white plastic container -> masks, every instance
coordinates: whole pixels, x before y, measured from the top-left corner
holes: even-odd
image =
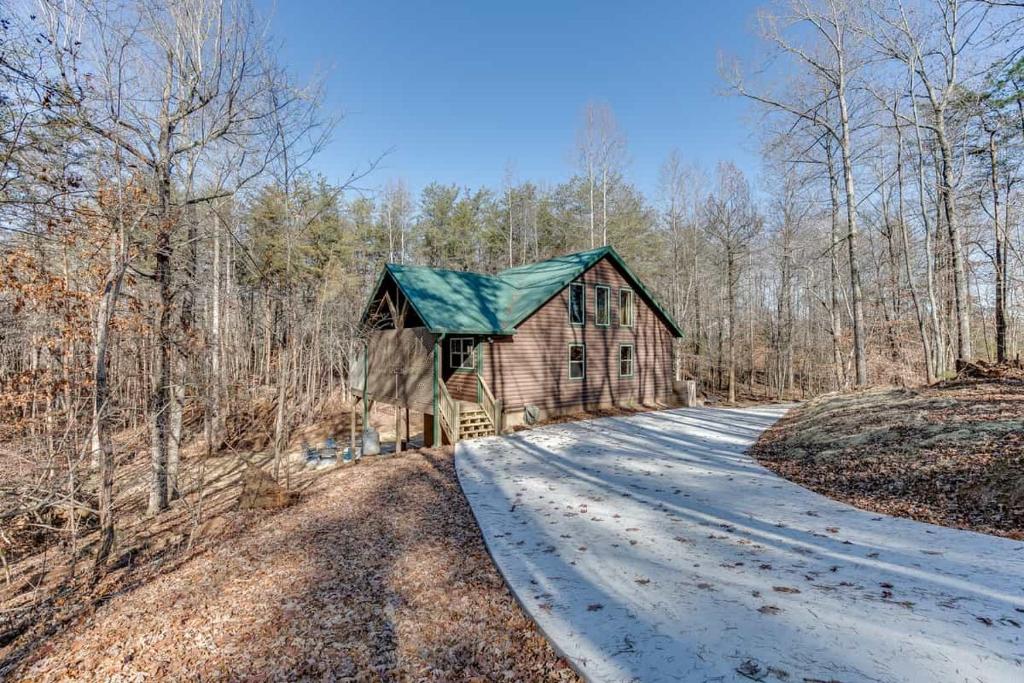
[[[380,446],[379,433],[375,430],[370,428],[363,431],[361,455],[380,455]]]

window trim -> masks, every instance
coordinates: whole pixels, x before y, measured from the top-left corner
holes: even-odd
[[[618,326],[625,328],[634,328],[636,324],[636,296],[633,289],[629,287],[620,287],[618,290]],[[622,321],[622,294],[629,293],[631,319],[625,325]]]
[[[586,287],[585,283],[581,281],[569,283],[568,310],[569,322],[571,326],[578,327],[584,327],[586,322]],[[573,289],[578,287],[582,295],[581,306],[582,322],[575,322],[573,319],[573,309],[572,305]]]
[[[453,337],[449,339],[449,366],[454,371],[476,371],[476,346],[474,337]],[[456,343],[464,344],[467,340],[471,344],[469,353],[467,353],[464,347],[460,347],[459,355],[462,361],[456,365],[454,356]],[[466,366],[462,364],[468,356],[471,366]]]
[[[586,378],[587,363],[586,344],[582,342],[571,342],[567,344],[568,372],[568,376],[571,381],[580,381]],[[582,361],[572,361],[572,351],[574,347],[580,347],[583,351]],[[575,377],[572,374],[573,362],[582,362],[582,375]]]
[[[594,286],[595,292],[595,297],[594,295],[595,305],[594,318],[596,327],[606,328],[611,326],[612,310],[612,302],[611,297],[612,289],[609,285],[597,284]],[[603,289],[606,293],[607,322],[601,323],[599,319],[599,302],[598,291]]]
[[[619,343],[618,368],[618,374],[619,378],[631,378],[635,377],[636,363],[636,356],[635,345],[631,343]],[[622,374],[622,364],[623,363],[622,352],[624,348],[630,348],[630,370],[629,374]]]

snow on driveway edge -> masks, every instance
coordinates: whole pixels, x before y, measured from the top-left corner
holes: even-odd
[[[488,535],[484,532],[481,520],[476,509],[471,503],[462,480],[459,464],[459,460],[466,447],[468,441],[472,441],[475,446],[493,440],[503,439],[513,435],[507,435],[460,441],[456,446],[454,456],[456,477],[482,537],[485,548],[492,563],[497,569],[514,600],[548,642],[559,657],[566,661],[571,668],[583,679],[588,683],[595,683],[578,662],[565,651],[562,647],[550,634],[538,618],[535,609],[528,602],[523,600],[511,582],[503,564],[498,561]]]
[[[532,601],[524,600],[510,578],[505,565],[498,560],[490,535],[484,531],[483,523],[466,490],[460,461],[465,459],[464,454],[467,448],[487,447],[487,444],[534,435],[540,432],[562,428],[568,425],[597,424],[620,421],[624,416],[612,416],[567,422],[560,422],[502,435],[458,441],[454,455],[456,477],[478,527],[489,557],[501,576],[514,600],[529,617],[557,654],[564,659],[575,672],[588,683],[595,683],[595,680],[585,668],[589,659],[572,657],[557,640],[553,638],[538,616],[541,610],[539,603],[535,606]],[[762,433],[779,421],[799,404],[792,403],[778,406],[786,408]],[[645,411],[635,415],[643,415],[648,413],[662,411]]]
[[[461,443],[456,453],[456,472],[489,552],[515,599],[569,664],[588,680],[704,680],[710,674],[733,678],[751,666],[823,678],[897,680],[959,680],[973,670],[1001,681],[1024,671],[1019,612],[1024,612],[1024,545],[974,533],[881,516],[827,498],[777,476],[746,455],[747,448],[785,412],[778,407],[752,410],[672,410],[548,426],[516,435]],[[701,616],[708,606],[725,610]],[[563,601],[573,586],[575,600]]]

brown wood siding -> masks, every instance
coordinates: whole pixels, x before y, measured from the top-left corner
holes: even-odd
[[[441,343],[442,359],[442,376],[449,392],[454,399],[459,400],[475,402],[477,397],[477,383],[475,370],[456,369],[451,366],[450,344],[453,338],[465,339],[466,335],[455,335],[446,339]],[[475,346],[473,351],[475,360],[480,360]],[[474,337],[474,343],[478,344],[481,340]]]
[[[529,403],[547,410],[580,407],[598,407],[629,403],[650,404],[667,400],[672,391],[672,334],[653,309],[634,291],[635,324],[632,328],[619,327],[619,289],[629,287],[627,280],[607,258],[600,261],[576,281],[585,283],[585,326],[569,325],[568,305],[569,287],[565,289],[520,325],[514,337],[497,338],[485,347],[484,375],[496,397],[504,401],[506,410],[518,410]],[[595,285],[611,286],[611,320],[609,327],[598,327],[595,322]],[[569,343],[585,343],[587,367],[585,379],[569,379]],[[619,378],[619,344],[634,344],[634,375],[629,378]]]
[[[445,378],[445,383],[452,398],[467,401],[476,402],[477,396],[477,382],[475,373],[468,371],[455,371]]]

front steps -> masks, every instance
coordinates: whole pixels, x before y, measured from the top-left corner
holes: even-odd
[[[461,400],[459,412],[459,440],[492,436],[496,434],[494,427],[486,413],[479,404]]]

